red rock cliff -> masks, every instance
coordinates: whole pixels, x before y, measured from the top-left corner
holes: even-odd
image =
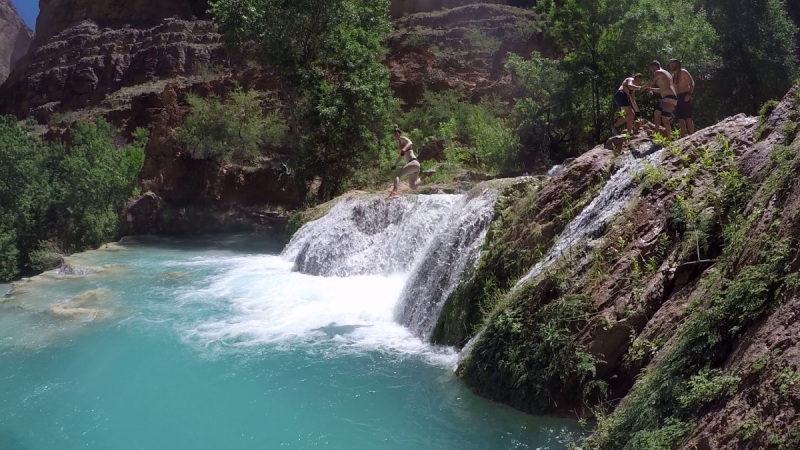
[[[47,119],[51,113],[97,106],[111,93],[126,87],[139,86],[145,90],[147,84],[163,79],[200,74],[225,59],[220,36],[205,14],[206,0],[132,0],[128,1],[68,0],[41,0],[37,31],[31,51],[17,64],[0,92],[0,113],[12,113],[22,117],[33,115]]]
[[[16,9],[11,2],[11,0],[0,0],[0,83],[6,80],[11,70],[19,59],[26,54],[33,38],[33,33],[20,18]]]

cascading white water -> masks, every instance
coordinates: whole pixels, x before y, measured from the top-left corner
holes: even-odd
[[[423,340],[429,340],[445,301],[455,290],[466,273],[474,268],[478,258],[494,214],[494,208],[498,195],[497,191],[487,190],[480,195],[468,201],[461,207],[455,209],[435,238],[418,259],[411,276],[405,286],[398,307],[398,320]]]
[[[660,162],[663,149],[654,152],[643,158],[636,158],[630,154],[623,156],[621,167],[612,175],[598,195],[581,213],[570,222],[554,244],[549,252],[526,276],[519,280],[514,289],[518,288],[527,281],[538,276],[557,259],[587,237],[591,237],[603,229],[609,219],[621,212],[633,198],[635,193],[637,175],[643,173],[647,165],[656,165]]]
[[[453,209],[463,201],[464,197],[459,195],[422,195],[389,199],[372,196],[361,196],[342,199],[323,217],[302,227],[296,234],[283,252],[285,258],[295,263],[295,270],[309,275],[346,277],[364,275],[386,275],[409,270],[418,255],[436,235],[437,230],[451,213]]]
[[[347,277],[371,275],[409,274],[396,308],[396,319],[423,340],[429,338],[444,303],[461,281],[465,273],[474,268],[493,217],[498,194],[495,189],[488,189],[471,198],[464,195],[430,195],[400,198],[390,200],[366,196],[343,199],[324,217],[301,228],[283,252],[284,259],[294,262],[295,271],[313,275]]]
[[[560,174],[564,169],[564,165],[559,164],[554,166],[548,171],[546,175],[548,178],[552,178]]]

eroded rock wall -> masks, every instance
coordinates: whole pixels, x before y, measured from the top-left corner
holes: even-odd
[[[493,95],[508,97],[510,93],[511,79],[504,67],[508,54],[513,52],[524,57],[530,55],[532,51],[544,51],[547,47],[539,26],[539,18],[532,10],[483,2],[437,11],[406,15],[394,21],[395,32],[386,38],[389,49],[385,62],[391,73],[391,86],[397,96],[409,106],[415,106],[426,90],[436,92],[451,89],[462,89],[468,98],[476,102],[485,97]]]
[[[0,0],[0,85],[6,80],[9,74],[16,64],[18,60],[26,54],[33,40],[33,33],[20,17],[11,0]]]
[[[0,113],[11,113],[21,117],[35,116],[42,121],[48,121],[54,113],[97,107],[112,93],[124,88],[135,88],[140,92],[151,90],[150,85],[162,79],[202,75],[227,60],[214,24],[205,15],[206,1],[172,0],[145,0],[120,2],[80,0],[43,0],[37,25],[37,34],[30,52],[17,65],[0,91]]]

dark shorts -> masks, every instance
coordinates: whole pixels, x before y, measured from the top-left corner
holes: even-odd
[[[675,118],[679,120],[688,120],[693,119],[693,107],[692,100],[686,100],[686,97],[690,95],[690,93],[684,93],[678,94],[678,102],[677,106],[675,110]]]
[[[630,101],[628,96],[624,91],[618,90],[615,94],[613,98],[614,105],[618,108],[629,107],[631,106]]]

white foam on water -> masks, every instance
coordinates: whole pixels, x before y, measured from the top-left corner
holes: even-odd
[[[390,357],[421,356],[431,363],[449,366],[455,364],[457,356],[452,349],[437,349],[423,342],[394,320],[394,311],[408,276],[398,274],[389,276],[371,275],[347,277],[323,277],[307,275],[292,271],[293,264],[278,256],[253,256],[226,259],[222,261],[209,258],[188,262],[193,265],[206,263],[215,267],[225,266],[224,270],[212,277],[207,286],[182,290],[176,302],[187,309],[209,304],[226,305],[229,313],[196,322],[183,324],[181,332],[186,341],[206,349],[231,348],[248,348],[267,345],[277,348],[292,349],[302,348],[332,356],[350,353],[381,352]]]

